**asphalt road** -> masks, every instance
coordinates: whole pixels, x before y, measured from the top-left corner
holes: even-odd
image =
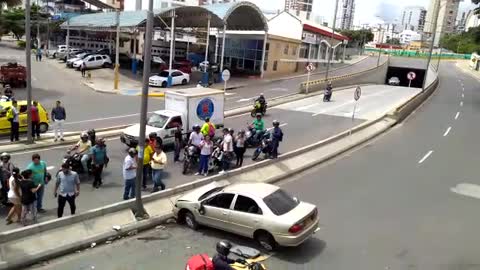
[[[480,269],[480,260],[478,253],[480,219],[477,215],[480,195],[480,181],[478,177],[478,159],[480,130],[476,124],[480,117],[480,99],[479,82],[458,71],[452,63],[442,63],[439,90],[405,122],[384,135],[370,142],[357,151],[348,153],[338,159],[300,174],[281,183],[282,187],[303,200],[314,203],[318,206],[322,230],[310,240],[297,248],[281,249],[267,261],[268,269],[399,269],[445,270],[460,269]],[[238,243],[251,245],[251,241],[214,230],[206,229],[195,232],[170,224],[165,230],[152,230],[138,236],[52,261],[38,269],[157,269],[159,264],[168,265],[170,269],[182,269],[189,255],[205,252],[213,255],[214,243],[220,239],[226,238]]]
[[[342,91],[335,93],[331,103],[322,103],[322,95],[289,103],[270,109],[265,119],[266,126],[270,127],[273,119],[280,120],[285,136],[280,148],[280,152],[287,152],[321,140],[346,130],[366,120],[375,119],[394,107],[405,101],[419,90],[400,87],[378,86],[364,87],[361,101],[357,107],[357,117],[352,124],[351,116],[353,109],[353,89]],[[104,173],[104,185],[99,189],[93,189],[91,185],[92,180],[82,176],[82,191],[77,203],[79,212],[120,201],[123,193],[122,166],[127,147],[119,142],[119,138],[112,138],[107,143],[110,160],[109,166]],[[53,174],[58,170],[67,147],[63,146],[56,146],[49,149],[19,153],[13,153],[12,158],[14,163],[21,168],[25,167],[31,159],[32,153],[39,153]],[[199,177],[191,175],[182,175],[181,170],[181,164],[173,164],[173,154],[168,152],[168,164],[165,175],[165,184],[170,187],[193,181]],[[44,202],[45,208],[48,212],[42,215],[40,219],[42,221],[56,217],[56,201],[53,196],[53,183],[47,187],[46,198]],[[249,114],[225,119],[225,125],[237,129],[246,128],[248,122],[253,121]],[[253,149],[249,149],[246,154],[244,165],[252,163],[251,156]],[[8,226],[0,223],[0,231],[14,228],[15,224]]]
[[[61,100],[67,110],[67,120],[64,127],[67,132],[87,130],[93,128],[101,128],[127,124],[139,123],[140,97],[106,94],[95,92],[88,87],[80,83],[81,76],[79,72],[65,72],[65,65],[58,65],[50,61],[36,62],[33,58],[32,63],[32,74],[33,98],[41,102],[49,113],[57,100]],[[306,79],[302,77],[278,82],[265,83],[229,91],[226,98],[226,110],[244,106],[252,104],[252,99],[263,92],[267,99],[297,93],[299,84]],[[0,42],[0,63],[14,60],[24,63],[25,55],[23,51],[4,46]],[[347,74],[367,69],[376,65],[376,59],[368,58],[355,65],[330,72],[333,76]],[[151,112],[165,108],[163,98],[150,98],[148,111]],[[27,96],[25,89],[14,89],[14,93],[17,99],[23,99]],[[323,78],[322,74],[312,76],[312,78]]]

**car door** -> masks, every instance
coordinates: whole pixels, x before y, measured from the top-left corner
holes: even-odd
[[[230,224],[231,228],[234,233],[248,237],[253,237],[253,233],[257,228],[261,227],[263,218],[263,214],[261,209],[255,200],[249,197],[241,195],[237,195],[237,197],[235,198],[233,210],[230,215]]]
[[[7,119],[7,110],[11,107],[7,106],[7,107],[0,106],[0,133],[10,132],[11,124]]]
[[[95,67],[101,67],[103,63],[103,61],[102,56],[95,56],[94,68]]]
[[[170,119],[165,128],[165,131],[164,144],[167,144],[174,143],[174,136],[178,126],[182,126],[182,121],[181,116],[175,116]]]
[[[204,214],[199,216],[199,220],[198,221],[202,224],[212,227],[217,228],[222,230],[231,231],[229,220],[229,216],[231,212],[230,208],[233,202],[234,194],[230,193],[220,193],[206,200],[202,205],[204,210]]]
[[[19,122],[20,130],[22,131],[26,130],[27,124],[28,126],[27,119],[27,106],[26,104],[24,105],[19,105]]]
[[[175,71],[173,72],[172,73],[172,84],[175,85],[181,84],[183,77],[181,72]]]
[[[95,56],[90,56],[85,62],[85,64],[87,68],[91,68],[95,67]]]

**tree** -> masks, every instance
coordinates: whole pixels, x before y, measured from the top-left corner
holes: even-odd
[[[374,36],[372,32],[368,29],[362,29],[360,30],[341,30],[340,33],[345,36],[346,36],[350,39],[348,45],[348,47],[363,47],[365,43],[367,43],[373,40]]]
[[[457,34],[446,34],[440,41],[441,46],[457,53],[467,53],[480,52],[480,27],[474,27],[470,28],[468,32]]]
[[[25,33],[24,21],[25,17],[24,14],[24,10],[21,8],[15,8],[8,10],[2,14],[3,19],[2,20],[2,24],[3,34],[9,33],[10,32],[19,40]]]
[[[400,45],[400,40],[397,38],[390,38],[392,39],[387,39],[386,43],[392,45]]]

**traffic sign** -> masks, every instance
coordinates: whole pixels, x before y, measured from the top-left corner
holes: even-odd
[[[306,65],[306,70],[309,72],[313,72],[315,69],[315,65],[314,67],[313,63],[308,63],[307,67]]]
[[[227,69],[225,69],[222,73],[222,80],[226,82],[227,81],[230,79],[231,75],[229,70]]]
[[[361,95],[361,90],[360,86],[357,86],[356,90],[355,88],[354,97],[355,101],[358,101],[360,99]]]
[[[410,80],[414,80],[416,78],[416,74],[414,72],[410,72],[407,74],[407,78]]]

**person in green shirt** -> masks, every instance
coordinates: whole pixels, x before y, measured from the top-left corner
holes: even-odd
[[[151,174],[150,162],[153,155],[154,151],[151,145],[149,144],[150,140],[148,138],[146,139],[145,140],[145,144],[143,162],[143,174],[142,185],[143,189],[147,189],[147,183],[148,177],[152,175]],[[139,149],[138,145],[136,149],[139,153]]]
[[[28,165],[26,169],[32,171],[32,179],[35,186],[41,185],[36,194],[37,196],[37,205],[36,205],[38,213],[43,213],[47,212],[43,209],[43,200],[46,182],[45,179],[46,179],[47,167],[46,162],[42,161],[40,155],[36,153],[32,155],[32,162]]]
[[[260,140],[261,137],[260,136],[264,133],[265,127],[264,121],[263,121],[261,113],[257,113],[256,115],[256,119],[252,122],[252,124],[256,132],[255,134],[255,138],[256,140]]]

